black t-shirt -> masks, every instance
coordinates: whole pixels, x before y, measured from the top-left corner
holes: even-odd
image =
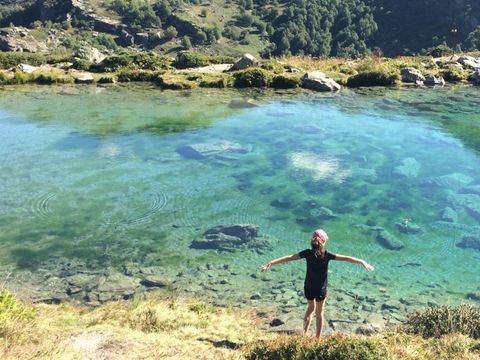
[[[321,290],[326,289],[327,285],[328,261],[336,259],[336,255],[325,250],[323,257],[316,255],[312,249],[305,249],[299,253],[300,258],[305,258],[307,263],[307,270],[305,280],[305,287],[311,290]]]

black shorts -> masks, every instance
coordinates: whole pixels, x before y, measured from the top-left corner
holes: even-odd
[[[326,298],[327,294],[327,292],[326,288],[319,290],[304,288],[304,294],[307,299],[310,300],[310,301],[315,299],[317,302],[322,301]]]

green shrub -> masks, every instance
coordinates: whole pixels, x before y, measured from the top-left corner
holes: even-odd
[[[301,81],[301,77],[298,75],[293,75],[281,74],[283,75],[278,75],[274,76],[271,85],[274,88],[283,89],[296,88],[300,86]]]
[[[453,49],[452,49],[445,44],[441,44],[439,45],[431,48],[426,51],[426,54],[435,57],[440,57],[453,55],[454,53]]]
[[[23,321],[30,320],[34,318],[34,312],[30,307],[26,306],[16,299],[13,294],[7,291],[0,291],[0,338],[6,338],[14,329],[17,324],[18,327],[18,322]]]
[[[127,67],[129,66],[133,63],[131,58],[127,55],[125,54],[121,54],[123,55],[115,55],[107,57],[100,63],[101,71],[108,72],[113,72],[123,67]]]
[[[266,87],[270,85],[272,78],[271,73],[263,69],[259,68],[252,68],[254,67],[239,71],[238,71],[233,74],[234,78],[234,86],[242,88],[247,87]]]
[[[386,345],[378,339],[363,337],[354,337],[356,336],[344,337],[342,335],[326,336],[320,342],[314,339],[302,337],[288,337],[267,341],[262,341],[254,345],[251,349],[247,350],[246,358],[250,360],[263,359],[294,360],[299,359],[339,360],[385,360],[390,359]]]
[[[465,71],[454,65],[449,65],[447,69],[445,69],[440,72],[441,74],[447,82],[457,82],[468,79],[468,75]]]
[[[440,337],[444,335],[460,333],[475,339],[480,339],[480,306],[464,304],[456,307],[445,306],[430,308],[424,311],[418,311],[410,315],[405,323],[402,325],[401,330],[406,333],[423,336],[425,338],[436,337]]]
[[[285,70],[283,65],[277,61],[275,60],[266,60],[268,61],[264,61],[261,65],[261,68],[267,70],[274,72],[275,74],[279,74],[284,72]]]
[[[194,52],[188,51],[184,51],[178,53],[174,62],[173,66],[179,69],[189,68],[194,67],[199,67],[208,65],[208,61],[207,57],[201,54]]]
[[[388,72],[377,70],[373,70],[369,71],[363,71],[359,73],[348,78],[347,82],[347,86],[352,87],[357,87],[380,86],[390,86],[394,85],[399,81],[400,77],[399,72]]]
[[[34,66],[38,66],[46,63],[47,61],[46,57],[43,55],[33,53],[15,52],[0,52],[0,69],[7,69],[18,65],[22,63],[27,64]]]
[[[122,53],[105,58],[98,66],[92,66],[91,69],[101,72],[114,72],[124,68],[150,70],[157,70],[168,67],[171,63],[171,60],[167,57],[149,52],[122,52]]]
[[[75,61],[73,63],[73,68],[79,70],[85,71],[89,71],[91,66],[92,66],[92,62],[88,61],[90,60],[82,59],[75,59]]]
[[[148,70],[130,69],[122,69],[117,75],[118,81],[121,82],[144,82],[153,81],[157,79],[158,74],[154,72]]]
[[[156,82],[160,87],[164,89],[179,90],[191,89],[196,87],[197,83],[193,81],[187,80],[183,74],[178,74],[167,73],[156,76]]]

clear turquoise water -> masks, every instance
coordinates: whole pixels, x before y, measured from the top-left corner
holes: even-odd
[[[128,263],[159,267],[181,289],[229,303],[267,304],[278,299],[270,290],[278,286],[302,291],[304,263],[283,264],[271,273],[259,274],[257,269],[269,259],[305,249],[312,229],[323,226],[331,236],[327,247],[332,252],[364,258],[377,268],[371,275],[353,264],[332,263],[329,270],[331,292],[376,297],[394,301],[407,298],[446,304],[464,301],[466,293],[479,290],[480,251],[455,246],[467,232],[434,225],[447,205],[455,209],[463,229],[480,225],[480,221],[451,199],[466,188],[480,185],[480,117],[476,112],[480,105],[479,88],[416,89],[345,92],[336,95],[196,90],[192,92],[163,92],[150,87],[104,88],[19,87],[0,91],[0,265],[4,272],[38,271],[43,261],[55,256],[81,259],[94,268],[121,267]],[[231,253],[191,249],[190,242],[213,225],[252,222],[261,226],[261,232],[279,240],[271,251],[241,250]],[[210,158],[199,160],[183,158],[176,150],[179,146],[227,139],[252,150],[229,159]],[[355,226],[367,224],[384,227],[406,246],[398,251],[387,250],[375,240],[375,233]],[[465,184],[449,183],[439,186],[432,185],[432,178],[458,173],[469,179]],[[408,178],[394,170],[407,158],[416,159],[418,172]],[[409,219],[421,227],[421,234],[409,235],[399,232],[395,224]],[[207,278],[189,270],[208,265],[218,268],[227,263],[232,272],[218,271]],[[330,220],[319,220],[313,204],[330,208],[338,217]],[[242,98],[255,98],[257,107],[239,107]],[[251,294],[261,293],[261,300],[250,301]],[[218,279],[227,279],[228,285],[218,286]]]

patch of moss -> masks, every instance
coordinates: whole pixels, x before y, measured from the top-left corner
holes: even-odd
[[[390,86],[394,85],[399,81],[400,77],[399,72],[387,72],[376,70],[367,70],[359,73],[348,78],[347,82],[347,86],[352,87],[360,87],[383,86]]]
[[[234,81],[234,86],[239,88],[254,87],[268,87],[272,80],[272,74],[264,69],[252,67],[233,73]]]
[[[272,72],[276,74],[280,74],[284,72],[285,70],[284,65],[277,61],[277,60],[271,59],[273,60],[267,60],[263,62],[262,61],[261,68]]]
[[[194,81],[188,80],[185,76],[181,74],[170,73],[167,73],[156,76],[156,82],[160,87],[164,89],[179,90],[193,89],[193,88],[197,87],[197,83]]]
[[[288,89],[300,87],[301,80],[301,76],[300,75],[292,74],[280,74],[282,75],[277,75],[273,77],[271,84],[272,88],[284,89]]]
[[[200,87],[211,88],[222,88],[231,87],[233,84],[233,78],[231,75],[227,74],[205,74],[199,78],[199,85]]]

